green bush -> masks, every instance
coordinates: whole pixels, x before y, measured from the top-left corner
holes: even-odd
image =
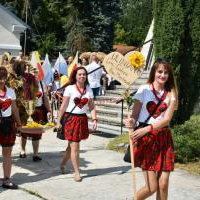
[[[184,163],[197,160],[200,158],[200,114],[196,115],[192,115],[190,119],[183,124],[181,125],[177,125],[173,127],[173,134],[174,142],[176,153],[176,162]]]

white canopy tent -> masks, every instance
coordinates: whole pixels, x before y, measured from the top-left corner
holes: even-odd
[[[24,23],[24,22],[11,12],[3,6],[0,3],[0,57],[5,51],[9,51],[10,52],[12,56],[17,56],[19,51],[23,50],[20,44],[20,36],[27,28],[31,28],[29,26]]]

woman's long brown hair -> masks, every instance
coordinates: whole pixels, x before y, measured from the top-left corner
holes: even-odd
[[[77,80],[76,79],[77,72],[82,69],[83,70],[85,71],[86,77],[85,86],[89,84],[87,76],[88,76],[87,69],[86,71],[85,67],[81,66],[79,67],[78,67],[72,71],[72,76],[69,84],[71,85],[75,84]]]
[[[164,86],[166,91],[171,92],[173,91],[175,95],[175,97],[177,101],[176,104],[177,104],[176,108],[178,105],[178,92],[177,85],[175,80],[173,68],[172,64],[162,59],[157,59],[154,63],[151,69],[149,77],[147,83],[152,84],[154,81],[155,77],[155,73],[159,66],[162,64],[164,67],[168,72],[169,76],[167,81]]]

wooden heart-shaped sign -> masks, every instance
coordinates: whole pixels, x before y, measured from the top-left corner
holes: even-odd
[[[118,81],[124,86],[127,88],[129,88],[132,83],[138,78],[140,77],[143,71],[143,70],[141,67],[140,69],[134,68],[128,59],[129,58],[126,58],[121,54],[117,52],[113,52],[109,54],[104,58],[103,64],[108,74],[112,77]]]

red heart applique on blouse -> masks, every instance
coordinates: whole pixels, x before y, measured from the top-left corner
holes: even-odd
[[[163,112],[167,109],[167,104],[164,102],[163,102],[159,105],[157,109],[156,108],[156,105],[157,106],[155,102],[151,101],[147,103],[146,106],[147,110],[151,116],[152,114],[154,115],[153,116],[151,117],[156,118]],[[155,113],[154,110],[156,109],[156,110]],[[154,113],[154,114],[153,113],[154,112]]]
[[[12,100],[11,99],[7,99],[4,101],[0,99],[0,108],[3,112],[4,111],[10,107],[12,103]]]
[[[36,94],[37,98],[40,98],[42,96],[42,92],[41,91],[37,91]]]
[[[77,97],[75,97],[74,100],[75,105],[79,107],[80,108],[81,108],[85,105],[87,104],[88,100],[88,98],[83,98],[81,99]]]

